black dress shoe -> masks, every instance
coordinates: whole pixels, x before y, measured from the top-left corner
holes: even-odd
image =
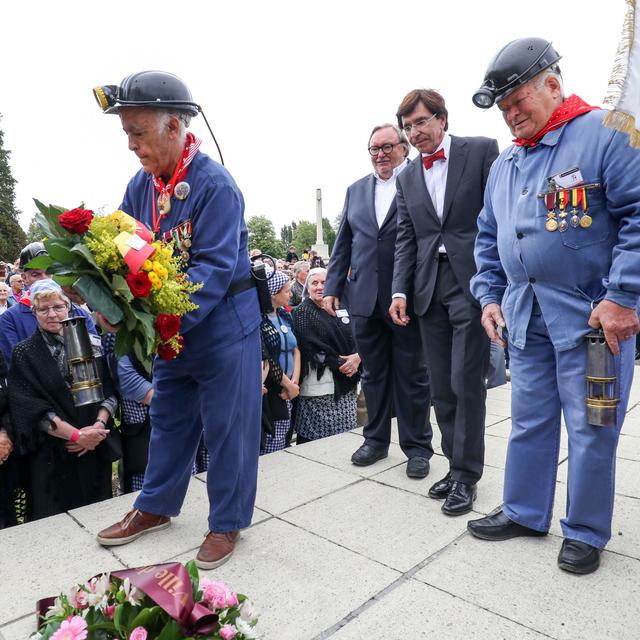
[[[501,509],[498,513],[475,520],[472,520],[467,523],[467,529],[473,536],[481,539],[493,541],[502,541],[517,537],[526,536],[539,537],[547,535],[547,532],[540,531],[529,528],[510,520]]]
[[[352,463],[357,466],[367,466],[387,457],[388,453],[386,450],[377,449],[368,444],[364,444],[352,455],[351,459]]]
[[[406,471],[406,475],[411,478],[415,478],[420,479],[424,478],[428,475],[430,467],[430,463],[428,459],[424,457],[417,456],[409,459],[407,463]]]
[[[595,571],[599,568],[601,550],[586,543],[571,539],[564,539],[558,558],[558,566],[562,569],[569,572],[579,574],[587,574]]]
[[[428,492],[429,497],[438,500],[446,498],[450,491],[453,481],[450,476],[450,473],[446,473],[448,474],[443,478],[431,486]]]
[[[475,484],[467,484],[457,481],[453,481],[449,492],[442,507],[442,511],[447,515],[454,516],[465,514],[472,510],[473,502],[476,498],[477,492],[477,488]]]

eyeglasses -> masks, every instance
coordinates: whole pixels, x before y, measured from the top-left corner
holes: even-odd
[[[428,124],[435,118],[440,114],[436,113],[431,116],[432,117],[426,118],[422,118],[416,121],[412,125],[407,125],[402,128],[406,135],[410,135],[413,128],[420,130],[425,130]]]
[[[392,144],[388,143],[381,146],[372,146],[368,148],[368,150],[371,156],[377,156],[381,150],[386,155],[390,154],[393,149],[399,145],[404,143],[399,142],[398,143]]]
[[[52,310],[56,314],[60,314],[67,311],[67,304],[60,304],[49,307],[45,307],[41,308],[35,310],[36,314],[43,316],[47,316]]]

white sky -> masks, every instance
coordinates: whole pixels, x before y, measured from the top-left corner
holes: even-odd
[[[127,182],[139,167],[136,157],[128,151],[118,116],[101,114],[91,92],[93,85],[116,84],[132,72],[148,69],[172,71],[189,85],[195,101],[202,105],[219,142],[227,165],[246,198],[246,217],[263,214],[272,220],[278,237],[282,225],[298,219],[315,220],[315,189],[323,188],[323,215],[333,221],[342,208],[346,187],[371,170],[366,141],[372,126],[393,120],[402,96],[415,87],[433,87],[445,95],[452,134],[496,137],[502,150],[511,139],[496,107],[486,112],[473,107],[470,96],[480,85],[488,62],[500,47],[518,37],[537,36],[552,40],[563,58],[560,62],[568,94],[575,92],[592,104],[602,104],[626,10],[625,0],[510,0],[406,1],[352,0],[315,2],[295,1],[130,1],[24,0],[4,3],[2,12],[0,109],[5,148],[11,151],[11,169],[17,181],[16,200],[25,229],[35,209],[31,198],[74,208],[82,201],[90,208],[112,210],[118,207]],[[215,147],[200,115],[192,121],[191,130],[204,140],[202,150],[217,159]]]

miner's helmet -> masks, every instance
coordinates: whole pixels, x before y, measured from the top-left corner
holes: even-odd
[[[180,109],[195,117],[202,109],[193,100],[191,93],[185,83],[178,77],[170,73],[162,71],[141,71],[128,76],[122,81],[120,86],[114,85],[99,86],[93,89],[94,96],[104,113],[117,114],[122,107],[156,107]]]
[[[21,270],[29,269],[29,263],[38,256],[47,255],[47,252],[43,243],[41,242],[32,242],[24,247],[21,252],[19,258],[19,266]]]
[[[546,69],[553,68],[559,72],[557,64],[561,57],[549,41],[539,38],[522,38],[511,42],[504,46],[496,55],[488,66],[482,86],[473,94],[472,101],[478,107],[487,109],[505,98],[518,88]]]

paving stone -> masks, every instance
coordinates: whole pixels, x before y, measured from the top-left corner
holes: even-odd
[[[631,414],[627,414],[623,423],[621,430],[621,434],[626,435],[632,436],[640,438],[640,413],[634,415],[638,417],[631,416]]]
[[[406,462],[406,457],[397,444],[390,443],[388,456],[372,465],[363,467],[354,465],[351,461],[351,456],[364,441],[361,435],[349,432],[328,438],[324,438],[287,449],[288,453],[321,463],[339,470],[361,477],[368,477],[383,470]]]
[[[624,458],[630,460],[640,461],[640,437],[636,437],[631,435],[627,435],[621,434],[619,440],[617,452],[617,458]]]
[[[200,574],[214,580],[222,580],[234,589],[248,596],[261,612],[257,629],[262,640],[304,640],[312,638],[336,623],[399,577],[398,572],[292,525],[275,518],[259,524],[244,533],[236,552],[226,564],[212,571],[204,571]],[[183,563],[191,557],[186,555],[178,559]]]
[[[49,518],[14,527],[1,531],[0,577],[0,626],[35,612],[35,604],[38,599],[56,595],[100,572],[122,568],[122,564],[108,551],[97,545],[88,531],[82,528],[68,514],[61,514]]]
[[[507,446],[508,441],[504,438],[487,434],[485,436],[485,466],[489,466],[501,469],[504,469],[505,465]]]
[[[561,543],[559,538],[551,536],[541,539],[522,538],[501,542],[489,542],[477,540],[468,535],[451,545],[434,560],[415,575],[418,580],[451,593],[462,599],[515,622],[559,640],[593,639],[604,640],[637,640],[640,615],[640,582],[637,577],[640,570],[640,562],[607,552],[603,553],[601,567],[596,573],[584,576],[569,574],[557,569],[557,556]]]
[[[331,636],[331,640],[393,640],[401,638],[451,640],[471,639],[478,640],[497,640],[501,639],[540,640],[547,637],[503,618],[454,596],[414,580],[409,580],[389,593],[381,596],[379,600]]]
[[[257,507],[271,514],[279,514],[343,487],[360,479],[352,473],[347,473],[340,470],[284,450],[264,456],[260,460],[256,503]]]
[[[197,547],[201,544],[208,529],[208,498],[205,483],[192,478],[180,515],[172,520],[171,527],[148,535],[128,544],[111,548],[113,554],[129,567],[134,567],[166,561],[178,554]],[[72,514],[94,536],[101,530],[119,520],[132,508],[136,494],[127,494],[105,502],[91,505],[74,510]]]
[[[36,618],[34,613],[0,628],[0,640],[26,640],[36,629]]]
[[[615,491],[617,495],[623,495],[635,498],[640,499],[640,461],[629,460],[618,458],[616,464],[616,484]],[[567,472],[568,468],[566,464],[562,464],[559,468],[557,480],[566,483],[567,481]]]
[[[370,480],[365,481],[324,497],[311,504],[295,509],[281,516],[285,520],[395,569],[406,571],[454,539],[466,530],[466,518],[450,518],[440,512],[441,503],[415,494],[379,484]]]

